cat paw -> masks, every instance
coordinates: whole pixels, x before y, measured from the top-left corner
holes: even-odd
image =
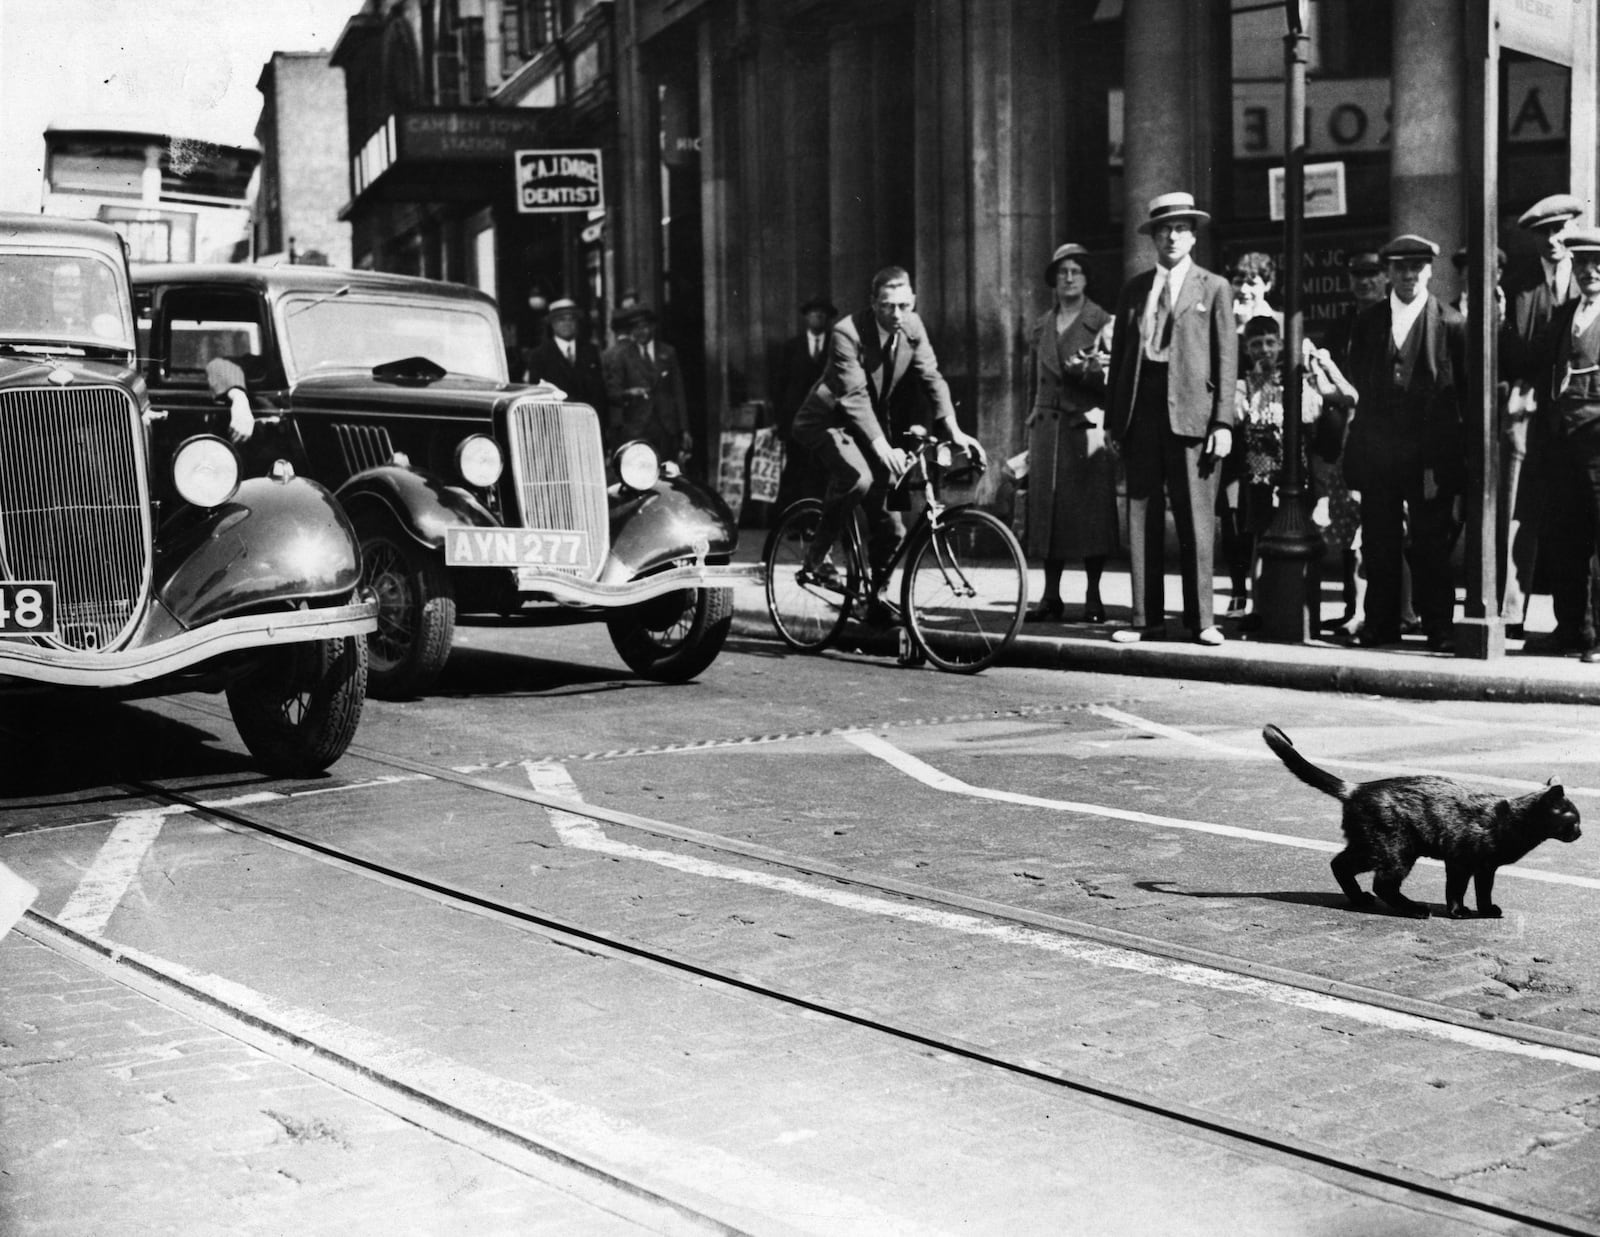
[[[1349,897],[1349,903],[1352,908],[1363,909],[1368,908],[1374,905],[1375,899],[1372,894],[1363,891]]]
[[[1454,904],[1447,907],[1447,913],[1450,918],[1455,919],[1460,919],[1473,917],[1473,913],[1468,910],[1464,904]]]
[[[1490,904],[1486,906],[1480,906],[1477,913],[1477,917],[1486,918],[1501,918],[1503,914],[1501,909],[1498,905]]]

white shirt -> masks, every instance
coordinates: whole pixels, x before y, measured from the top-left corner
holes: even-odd
[[[1155,338],[1155,316],[1163,286],[1167,287],[1171,312],[1175,315],[1183,281],[1194,263],[1186,256],[1170,269],[1158,265],[1141,321],[1141,331],[1144,341],[1144,351],[1146,358],[1152,361],[1166,363],[1169,358],[1169,350],[1160,346],[1160,341]]]
[[[562,339],[558,339],[558,345],[563,355],[569,364],[575,362],[575,341]]]
[[[1585,301],[1580,303],[1574,315],[1573,322],[1573,337],[1581,336],[1600,315],[1600,297],[1592,301]]]
[[[808,332],[809,346],[809,353],[812,358],[816,358],[821,355],[825,341],[825,336],[820,333],[812,333]]]
[[[1396,294],[1390,293],[1389,298],[1391,313],[1391,332],[1393,341],[1397,350],[1403,347],[1406,339],[1425,306],[1428,294],[1420,290],[1409,304],[1400,301]]]
[[[1572,263],[1570,256],[1554,264],[1545,258],[1541,258],[1546,284],[1553,284],[1557,303],[1563,303],[1569,296]]]

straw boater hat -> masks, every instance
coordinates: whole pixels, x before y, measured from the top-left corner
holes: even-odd
[[[1558,193],[1546,197],[1537,202],[1519,217],[1517,226],[1530,230],[1541,230],[1553,227],[1559,228],[1580,216],[1584,209],[1583,203],[1572,194]]]
[[[1090,256],[1090,251],[1083,246],[1075,243],[1064,243],[1055,250],[1045,270],[1045,282],[1047,286],[1053,286],[1057,267],[1068,258],[1076,258],[1082,261]]]
[[[560,298],[550,303],[547,313],[550,318],[563,314],[579,315],[581,311],[576,303],[569,298]]]
[[[1188,219],[1196,223],[1208,221],[1211,217],[1208,213],[1197,208],[1192,194],[1180,191],[1160,195],[1150,200],[1147,220],[1138,225],[1137,231],[1148,236],[1156,226],[1179,219]]]

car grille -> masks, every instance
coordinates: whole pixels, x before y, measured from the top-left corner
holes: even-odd
[[[596,578],[609,552],[609,509],[606,491],[605,464],[597,413],[585,405],[527,401],[515,403],[508,414],[510,460],[521,527],[585,531],[590,549],[590,570],[568,569],[573,574]]]
[[[141,423],[129,396],[118,388],[75,386],[58,389],[26,389],[0,392],[0,576],[14,580],[43,580],[56,582],[58,636],[40,638],[55,647],[85,650],[116,648],[139,618],[150,581],[150,538]]]

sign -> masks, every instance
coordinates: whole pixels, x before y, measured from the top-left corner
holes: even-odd
[[[1343,216],[1348,212],[1344,162],[1329,162],[1304,165],[1303,206],[1303,218]],[[1275,167],[1268,170],[1270,219],[1281,222],[1285,217],[1285,188],[1286,168]]]
[[[750,459],[749,480],[749,497],[752,502],[775,503],[778,498],[779,488],[784,462],[784,446],[777,436],[776,430],[769,427],[756,432]]]
[[[597,149],[573,150],[518,150],[515,156],[515,169],[518,209],[522,213],[540,213],[586,211],[604,206],[602,179],[601,152]]]
[[[754,434],[750,432],[734,431],[721,434],[717,482],[718,492],[737,519],[741,511],[745,494],[747,461],[753,445]]]
[[[1499,38],[1501,46],[1563,65],[1573,65],[1576,0],[1498,0]]]
[[[1338,155],[1384,151],[1390,148],[1390,79],[1386,78],[1312,80],[1307,83],[1306,110],[1306,146],[1309,153]],[[1233,86],[1233,145],[1235,158],[1282,158],[1285,147],[1285,111],[1284,84],[1280,81],[1236,81]]]
[[[445,557],[447,566],[472,567],[476,566],[505,567],[535,566],[558,569],[587,568],[592,566],[588,538],[583,530],[453,526],[446,529]]]

